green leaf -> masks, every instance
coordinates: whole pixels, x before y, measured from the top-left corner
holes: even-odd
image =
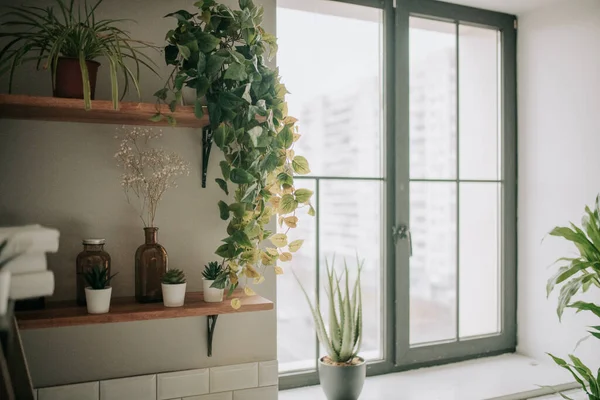
[[[226,243],[222,245],[215,251],[215,254],[219,255],[219,256],[227,259],[235,257],[235,248],[234,244]]]
[[[167,115],[166,118],[169,125],[173,127],[176,126],[176,120],[173,116],[169,115]]]
[[[254,182],[256,179],[252,174],[243,169],[239,168],[235,168],[231,171],[230,176],[230,180],[235,183],[240,184],[246,184]]]
[[[227,184],[223,179],[217,178],[215,180],[216,182],[219,186],[226,194],[227,195],[229,195]],[[228,215],[227,218],[229,217]]]
[[[270,152],[264,159],[262,163],[262,169],[263,169],[267,172],[272,172],[277,167],[278,163],[278,157],[276,153],[272,152]]]
[[[253,145],[253,147],[257,147],[258,143],[258,137],[263,133],[263,129],[261,126],[257,126],[247,131]]]
[[[233,239],[235,243],[242,247],[247,248],[252,248],[253,244],[248,237],[243,231],[236,231],[232,236]]]
[[[168,88],[162,88],[154,93],[154,96],[164,101],[167,98],[168,94]]]
[[[169,108],[171,112],[175,112],[177,106],[177,102],[174,100],[169,103]]]
[[[245,69],[245,65],[244,64],[240,64],[234,63],[235,64],[230,64],[226,71],[224,75],[224,79],[228,79],[236,81],[241,81],[246,80],[248,76]]]
[[[304,203],[308,202],[313,195],[314,193],[313,191],[308,189],[303,188],[301,189],[297,189],[295,192],[296,200],[300,203]]]
[[[207,64],[207,59],[205,54],[201,52],[198,52],[197,73],[200,77],[205,71]]]
[[[218,38],[208,33],[202,31],[198,31],[193,34],[197,40],[200,51],[204,53],[208,53],[215,49],[219,44],[221,40]]]
[[[596,304],[581,301],[577,301],[577,302],[567,305],[567,307],[577,309],[577,313],[581,312],[582,311],[589,311],[593,313],[597,316],[600,317],[600,306],[594,305]]]
[[[313,216],[313,218],[316,214],[316,212],[313,206],[311,205],[310,204],[308,214],[309,216]]]
[[[297,156],[293,158],[292,165],[295,172],[301,175],[303,175],[307,174],[311,172],[309,166],[308,162],[305,157],[301,156]]]
[[[223,123],[215,130],[213,137],[215,144],[221,149],[229,145],[233,140],[233,129],[229,126]]]
[[[180,53],[185,60],[189,59],[191,55],[191,51],[190,50],[187,46],[183,45],[177,44],[177,47]]]
[[[293,177],[287,174],[282,172],[283,173],[278,174],[277,178],[278,182],[282,185],[286,184],[291,186],[292,184],[293,186]]]
[[[277,136],[277,142],[280,146],[280,147],[284,149],[288,149],[293,143],[293,133],[287,124],[279,133]]]
[[[209,81],[208,80],[205,76],[201,76],[196,79],[195,87],[196,89],[196,98],[197,100],[201,100],[206,94],[210,85]]]
[[[244,217],[246,210],[246,205],[243,203],[233,203],[229,205],[229,210],[233,212],[235,217],[240,219]]]
[[[206,75],[210,76],[211,77],[218,74],[221,68],[226,60],[227,59],[223,57],[216,54],[211,54],[213,55],[208,56],[208,58],[206,66]]]
[[[282,214],[287,214],[292,212],[296,210],[298,203],[292,194],[286,194],[281,198],[279,206],[279,213]]]
[[[224,160],[219,163],[221,169],[222,175],[225,180],[229,180],[230,178],[230,173],[231,169],[229,163],[226,161]]]
[[[153,122],[159,122],[163,119],[163,115],[161,113],[157,113],[153,115],[149,120]]]
[[[222,220],[226,220],[229,219],[229,215],[230,215],[228,206],[227,205],[224,201],[219,201],[218,205],[219,207],[220,213],[220,217]]]
[[[170,17],[174,17],[178,19],[177,20],[181,22],[185,22],[193,18],[196,14],[192,14],[185,10],[178,10],[178,11],[165,15],[164,18]]]
[[[196,118],[201,119],[204,115],[204,110],[201,99],[196,98],[195,102],[194,103],[194,113],[196,117]]]

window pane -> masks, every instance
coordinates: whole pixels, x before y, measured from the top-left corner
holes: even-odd
[[[501,184],[495,183],[460,183],[460,236],[459,240],[460,290],[459,299],[460,311],[459,332],[461,337],[471,336],[495,333],[500,331],[499,279],[501,258],[500,254],[501,200]]]
[[[296,146],[296,153],[309,156],[312,172],[314,176],[380,177],[382,173],[381,161],[382,157],[382,100],[381,45],[382,13],[379,9],[321,0],[304,0],[300,1],[280,1],[277,12],[279,49],[277,60],[284,83],[291,93],[287,97],[289,113],[299,119],[299,132],[303,136]],[[325,42],[335,44],[326,46]]]
[[[460,155],[460,179],[486,179],[493,180],[500,179],[500,134],[499,85],[500,81],[499,56],[499,32],[496,30],[460,25],[459,30],[459,117],[460,125],[459,135]]]
[[[453,339],[456,337],[456,251],[457,247],[456,206],[456,183],[436,182],[410,182],[410,221],[413,249],[413,254],[410,260],[410,343],[414,344]]]
[[[456,64],[456,29],[455,24],[411,17],[410,22],[410,177],[414,179],[419,178],[456,178],[456,173]]]
[[[327,305],[327,296],[323,285],[326,280],[325,258],[331,261],[335,254],[337,270],[343,271],[344,258],[351,271],[356,269],[356,256],[364,260],[364,268],[361,278],[361,283],[363,302],[363,340],[360,354],[368,359],[382,359],[381,337],[382,339],[381,320],[382,316],[381,299],[383,291],[381,271],[383,263],[382,234],[382,181],[330,181],[321,181],[320,212],[321,285],[321,305]],[[351,273],[351,282],[355,275]]]
[[[316,219],[307,215],[308,208],[303,208],[298,211],[299,222],[298,227],[288,232],[289,241],[303,238],[304,242],[301,250],[294,254],[294,259],[285,266],[287,272],[277,278],[277,338],[279,368],[280,372],[316,368],[316,339],[312,315],[300,287],[291,270],[293,270],[309,294],[314,294],[316,286]],[[297,180],[296,188],[306,188],[315,191],[315,182],[311,180]]]

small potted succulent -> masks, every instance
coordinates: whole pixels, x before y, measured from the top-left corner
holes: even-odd
[[[109,277],[107,268],[97,265],[96,265],[84,273],[84,278],[89,286],[85,288],[85,291],[88,313],[93,314],[101,314],[109,312],[112,287],[109,286],[111,281],[117,273],[110,276]]]
[[[178,269],[169,269],[163,276],[161,282],[164,307],[178,307],[183,306],[185,298],[186,288],[186,278],[184,272]]]
[[[223,283],[222,288],[215,287],[215,282],[223,270],[222,265],[215,261],[208,263],[202,273],[203,277],[204,302],[221,302],[223,299],[224,288],[225,286]]]

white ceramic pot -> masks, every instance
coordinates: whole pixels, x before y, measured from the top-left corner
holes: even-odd
[[[204,301],[209,303],[218,302],[223,302],[223,297],[224,289],[211,288],[210,286],[214,283],[214,280],[208,280],[203,278]]]
[[[173,284],[169,284],[161,283],[162,289],[163,298],[163,302],[165,307],[178,307],[183,306],[185,298],[186,288],[187,283]]]
[[[7,306],[9,297],[11,274],[9,271],[0,271],[0,315],[5,315],[7,311]]]
[[[87,305],[87,309],[89,314],[101,314],[109,312],[112,289],[112,287],[107,287],[103,289],[95,290],[90,287],[86,287],[85,292]]]

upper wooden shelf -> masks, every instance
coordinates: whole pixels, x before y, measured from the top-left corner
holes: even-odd
[[[111,101],[101,100],[92,100],[92,109],[85,111],[83,99],[72,99],[0,94],[0,118],[71,122],[148,126],[168,126],[167,121],[153,122],[149,119],[158,112],[156,104],[149,103],[119,102],[119,110],[114,109]],[[196,119],[193,106],[178,106],[176,111],[172,114],[164,104],[161,108],[166,115],[170,115],[176,119],[176,127],[184,127],[201,128],[210,124],[207,111],[202,119]]]
[[[109,314],[88,314],[86,306],[77,306],[74,301],[58,302],[49,302],[44,310],[15,312],[19,329],[30,329],[51,328],[82,325],[165,319],[187,317],[216,315],[271,310],[273,309],[273,302],[257,295],[253,296],[246,296],[242,291],[237,291],[231,296],[241,298],[242,306],[237,310],[232,308],[229,300],[225,299],[220,303],[207,303],[203,301],[203,294],[199,292],[187,292],[184,306],[169,308],[160,303],[137,303],[133,297],[112,298]]]

